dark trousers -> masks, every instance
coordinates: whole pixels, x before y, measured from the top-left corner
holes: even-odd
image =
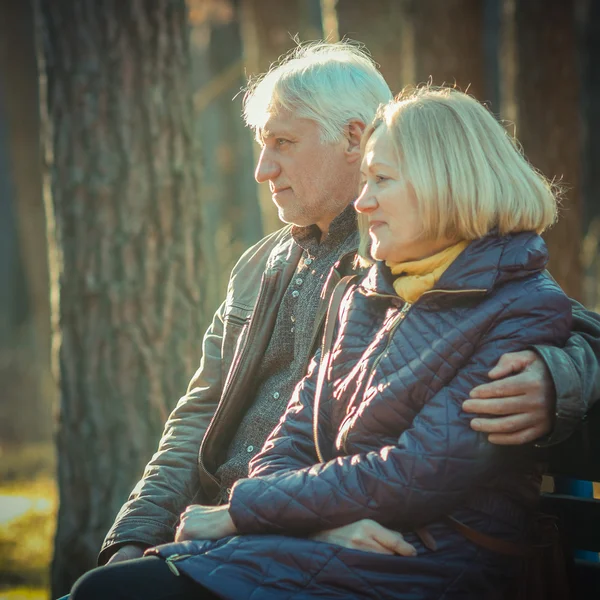
[[[97,568],[83,575],[75,584],[69,597],[71,600],[218,600],[218,597],[183,575],[177,576],[171,571],[163,560],[157,557],[146,557],[138,559],[126,561]]]

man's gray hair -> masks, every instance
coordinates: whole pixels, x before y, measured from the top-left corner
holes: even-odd
[[[258,137],[270,115],[275,114],[281,109],[291,110],[297,118],[311,119],[320,126],[322,133],[321,138],[324,143],[334,143],[341,140],[346,126],[351,120],[358,119],[369,125],[379,106],[392,100],[392,93],[373,60],[359,44],[348,41],[335,43],[317,42],[302,44],[285,55],[265,74],[250,82],[244,98],[244,118],[247,125],[253,129]]]

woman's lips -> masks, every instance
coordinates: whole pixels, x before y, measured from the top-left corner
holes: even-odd
[[[383,225],[385,225],[385,222],[379,221],[374,221],[369,224],[369,232],[371,233],[375,231],[378,228]]]

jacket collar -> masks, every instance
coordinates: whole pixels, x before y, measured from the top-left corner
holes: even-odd
[[[343,254],[354,253],[358,247],[359,238],[356,214],[353,206],[349,205],[345,210],[332,221],[328,235],[324,243],[320,245],[318,241],[318,230],[316,226],[300,227],[289,225],[283,229],[284,234],[272,250],[266,265],[267,270],[272,269],[283,269],[290,263],[297,265],[304,250],[308,251],[312,255],[318,254],[320,247],[325,251],[342,246],[347,251]]]
[[[439,296],[446,292],[480,295],[487,294],[497,285],[541,271],[545,268],[548,258],[546,245],[540,236],[531,232],[522,232],[499,237],[495,230],[480,239],[473,241],[457,258],[443,274],[433,289],[423,295],[424,300],[429,297]],[[392,283],[394,278],[381,260],[371,267],[360,286],[366,295],[385,295],[396,296]]]
[[[291,232],[295,242],[305,250],[312,256],[317,256],[324,253],[327,253],[340,246],[345,242],[348,237],[357,231],[357,215],[352,204],[349,204],[343,211],[332,220],[325,241],[320,242],[321,233],[316,225],[305,227],[292,226]]]

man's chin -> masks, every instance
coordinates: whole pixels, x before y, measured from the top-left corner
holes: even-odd
[[[290,224],[299,227],[306,227],[314,225],[314,221],[305,216],[293,211],[287,210],[281,207],[278,207],[278,214],[279,218],[282,222],[286,224]]]

